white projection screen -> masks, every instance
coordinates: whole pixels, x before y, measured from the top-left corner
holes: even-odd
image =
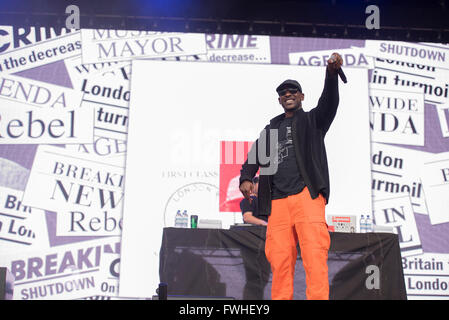
[[[141,277],[135,278],[140,269],[145,274],[157,274],[159,266],[157,254],[160,250],[163,227],[173,226],[176,210],[183,209],[199,214],[199,218],[222,219],[227,228],[233,222],[234,216],[228,212],[220,212],[216,192],[193,191],[178,202],[179,208],[166,205],[176,190],[183,185],[204,183],[219,184],[219,176],[213,178],[193,176],[179,179],[167,177],[167,173],[183,170],[190,172],[212,172],[220,170],[220,141],[255,141],[269,120],[284,111],[278,102],[275,89],[284,79],[298,79],[305,95],[304,108],[309,109],[316,106],[324,85],[325,68],[272,65],[230,65],[205,62],[168,62],[135,60],[132,65],[133,75],[129,131],[124,212],[130,212],[125,216],[123,242],[137,240],[145,252],[153,252],[144,258],[140,254],[136,255],[137,260],[128,265],[133,260],[131,256],[124,258],[121,264],[121,282],[125,277],[124,272],[135,279],[135,283],[145,283],[142,288],[151,288],[158,285],[157,277],[147,284]],[[335,214],[357,214],[361,212],[371,212],[370,144],[367,70],[362,69],[348,69],[348,78],[359,80],[347,86],[340,85],[340,106],[333,124],[326,137],[326,143],[330,166],[331,198],[326,211]],[[137,243],[130,242],[128,247],[136,247]],[[157,215],[152,212],[162,212],[165,217]],[[121,291],[127,288],[125,279],[125,285],[121,284]],[[141,241],[144,235],[149,238],[145,241]],[[152,265],[154,270],[148,273]]]

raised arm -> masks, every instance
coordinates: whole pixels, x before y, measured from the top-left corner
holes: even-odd
[[[326,74],[324,88],[318,103],[317,107],[312,110],[311,111],[315,119],[317,127],[326,133],[335,117],[337,109],[339,102],[338,81],[338,77],[337,70],[341,67],[342,63],[342,58],[338,53],[334,53],[332,57],[328,60],[328,64],[326,70]]]

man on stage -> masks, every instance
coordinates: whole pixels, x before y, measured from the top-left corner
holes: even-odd
[[[254,177],[252,181],[254,186],[252,195],[250,195],[251,201],[245,198],[241,199],[240,206],[242,212],[243,220],[245,223],[249,224],[265,226],[267,225],[267,220],[268,220],[266,215],[262,216],[259,216],[258,203],[257,197],[258,189],[258,177]]]
[[[272,119],[262,132],[248,154],[248,158],[242,166],[240,180],[240,189],[244,197],[249,199],[253,188],[252,179],[260,168],[258,199],[259,203],[259,214],[269,216],[268,221],[265,250],[266,256],[270,263],[273,276],[272,281],[272,300],[293,299],[293,282],[297,253],[296,246],[299,241],[303,263],[306,275],[306,298],[316,300],[329,299],[329,287],[327,262],[330,238],[325,219],[325,209],[329,196],[329,178],[324,138],[335,116],[339,102],[338,83],[338,71],[342,64],[342,57],[335,52],[328,61],[323,91],[316,107],[307,113],[301,108],[304,95],[300,84],[294,80],[286,80],[277,87],[278,100],[284,110],[282,114]],[[268,164],[264,159],[272,149],[276,150],[275,155],[270,154]],[[274,161],[276,170],[261,170],[267,167],[272,167]],[[277,134],[277,139],[272,139],[274,130]]]

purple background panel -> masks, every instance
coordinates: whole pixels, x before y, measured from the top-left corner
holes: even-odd
[[[28,169],[31,169],[34,159],[36,151],[38,146],[37,144],[21,145],[4,145],[0,144],[0,158],[7,159],[16,163]]]
[[[449,223],[445,223],[434,225],[433,226],[430,222],[429,216],[420,214],[415,214],[415,219],[420,237],[422,248],[425,253],[449,253]]]
[[[53,84],[70,88],[73,88],[69,75],[65,66],[65,62],[61,60],[48,64],[23,71],[14,74],[15,75],[35,80]]]
[[[270,37],[271,59],[271,64],[289,64],[289,53],[336,49],[346,49],[352,46],[363,47],[365,46],[365,40],[336,39],[324,38],[288,37]]]

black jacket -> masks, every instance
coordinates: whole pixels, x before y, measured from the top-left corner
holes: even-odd
[[[306,185],[313,199],[315,199],[321,193],[325,198],[327,204],[329,197],[330,189],[327,159],[324,141],[325,135],[329,128],[335,116],[339,102],[338,83],[338,74],[331,74],[326,68],[326,77],[323,91],[316,107],[307,113],[301,108],[296,111],[292,123],[292,138],[298,167]],[[258,151],[260,147],[259,143],[267,142],[265,148],[267,157],[269,154],[269,142],[270,140],[269,129],[278,129],[280,122],[285,118],[285,113],[272,119],[262,132],[258,140],[256,140],[248,154],[248,158],[242,166],[240,178],[240,185],[244,180],[252,181],[252,179],[260,168],[258,195],[259,205],[259,215],[270,215],[271,211],[271,187],[273,175],[269,172],[264,174],[263,169],[269,167],[270,161],[264,163],[260,157]]]

